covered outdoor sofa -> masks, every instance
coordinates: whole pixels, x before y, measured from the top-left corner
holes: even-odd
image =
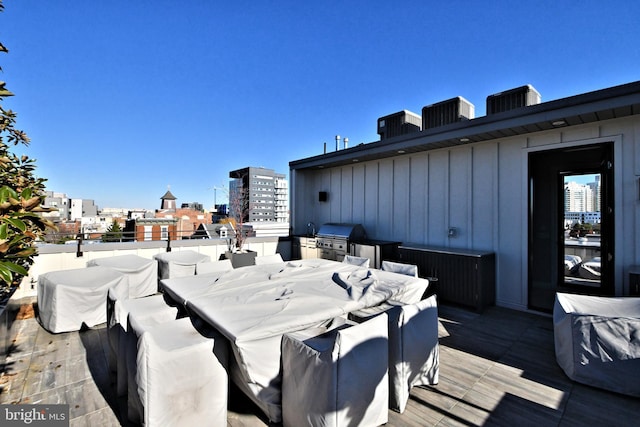
[[[569,378],[581,383],[624,394],[640,397],[640,298],[620,297],[603,297],[557,293],[553,313],[555,349],[557,362]]]

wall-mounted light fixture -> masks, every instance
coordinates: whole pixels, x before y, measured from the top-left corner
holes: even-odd
[[[458,229],[454,227],[449,227],[447,235],[449,238],[453,238],[457,237],[458,231]]]

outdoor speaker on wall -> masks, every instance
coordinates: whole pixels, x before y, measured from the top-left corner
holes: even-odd
[[[321,202],[326,202],[327,200],[327,192],[325,191],[320,191],[318,200]]]

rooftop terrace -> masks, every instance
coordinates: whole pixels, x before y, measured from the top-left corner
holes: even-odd
[[[404,415],[389,410],[389,426],[453,426],[517,425],[521,426],[636,425],[640,411],[640,400],[574,383],[565,376],[555,361],[552,321],[551,317],[493,307],[480,314],[450,306],[441,306],[439,310],[440,364],[440,383],[435,387],[415,387]],[[32,304],[22,305],[23,318],[15,323],[18,333],[0,380],[0,403],[69,403],[72,426],[128,426],[125,400],[116,398],[106,359],[108,347],[105,326],[78,332],[50,334],[40,326],[29,310]],[[264,426],[268,424],[261,412],[239,391],[231,389],[227,426]]]

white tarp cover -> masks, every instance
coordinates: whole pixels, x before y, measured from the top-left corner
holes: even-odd
[[[223,260],[212,261],[202,262],[196,264],[196,273],[197,275],[213,273],[228,271],[234,269],[230,259],[225,259]]]
[[[388,422],[388,401],[389,397],[387,315],[383,314],[361,324],[346,324],[318,335],[314,329],[285,334],[282,339],[282,399],[283,427],[320,426],[378,426]]]
[[[110,349],[109,356],[109,361],[111,369],[116,372],[116,387],[118,396],[126,396],[127,390],[126,347],[127,343],[126,334],[127,330],[128,316],[130,312],[136,312],[138,316],[152,317],[158,319],[158,322],[168,321],[176,318],[177,314],[177,309],[166,304],[163,295],[159,294],[147,297],[132,299],[126,299],[116,294],[114,290],[110,288],[109,293],[107,317],[107,326]]]
[[[110,267],[96,266],[96,267],[55,271],[39,275],[37,298],[40,323],[48,331],[54,333],[77,331],[81,329],[83,323],[90,327],[106,322],[107,310],[106,306],[108,290],[113,287],[121,295],[128,295],[128,277]]]
[[[140,337],[138,343],[136,383],[138,392],[143,408],[143,425],[163,427],[167,426],[227,426],[228,375],[214,353],[214,340],[204,337],[193,327],[189,318],[184,318],[148,328]]]
[[[122,256],[107,257],[90,260],[87,265],[91,267],[96,266],[104,266],[112,268],[128,276],[129,286],[129,298],[137,298],[151,295],[156,293],[158,289],[158,265],[157,261],[135,255],[120,255]]]
[[[214,271],[193,276],[180,277],[169,279],[164,279],[160,281],[160,287],[172,300],[181,305],[185,305],[187,301],[191,300],[200,296],[205,295],[210,291],[215,291],[217,285],[223,284],[227,287],[231,287],[235,284],[239,285],[267,280],[269,279],[271,273],[267,270],[251,266],[228,270]],[[205,265],[210,263],[202,263]]]
[[[227,281],[219,280],[203,294],[191,294],[184,298],[190,311],[230,339],[235,358],[231,362],[233,380],[259,405],[272,422],[281,422],[280,394],[280,343],[283,334],[321,325],[332,318],[344,316],[351,311],[378,305],[387,300],[411,304],[420,300],[428,284],[427,280],[379,270],[372,270],[344,263],[320,259],[277,264],[278,270],[273,267],[265,280],[251,278]],[[264,266],[243,267],[239,272],[260,271],[267,272]]]
[[[418,277],[418,269],[417,265],[394,262],[386,260],[382,261],[381,268],[382,270],[387,271],[394,272],[411,276]]]
[[[158,261],[158,275],[159,279],[163,279],[170,278],[195,275],[196,271],[196,266],[198,263],[211,261],[210,257],[191,250],[182,250],[184,251],[167,252],[154,255],[153,258]]]
[[[434,295],[415,304],[407,304],[394,307],[387,311],[389,318],[389,364],[390,396],[389,407],[401,413],[405,411],[411,388],[420,385],[436,385],[439,380],[438,318],[436,296]]]
[[[578,382],[620,393],[640,397],[640,298],[608,297],[598,297],[557,293],[553,312],[555,349],[557,362],[569,378]]]

